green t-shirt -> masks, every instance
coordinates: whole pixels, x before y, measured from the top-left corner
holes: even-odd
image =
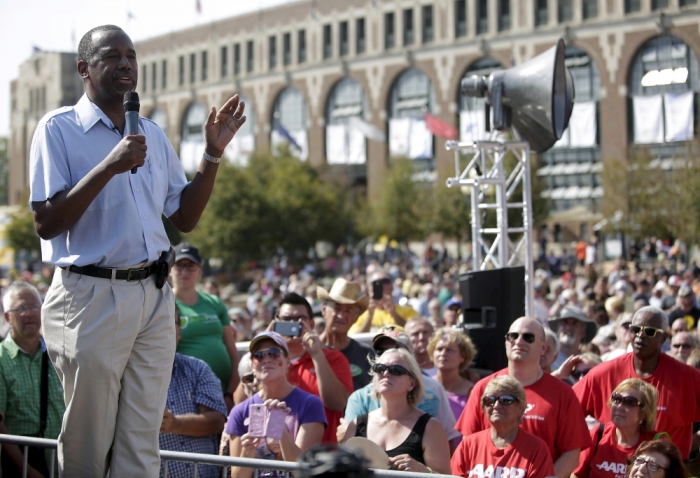
[[[177,352],[182,354],[200,359],[209,365],[221,382],[223,392],[227,386],[232,370],[231,360],[223,340],[223,327],[231,324],[225,305],[219,298],[198,291],[198,302],[192,306],[187,305],[176,299],[176,304],[180,312],[181,320],[181,338],[177,347]]]

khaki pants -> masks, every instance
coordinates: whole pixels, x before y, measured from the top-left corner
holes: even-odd
[[[57,268],[42,309],[42,323],[48,352],[63,385],[66,409],[58,442],[58,461],[60,477],[104,477],[111,468],[111,477],[157,477],[159,473],[158,437],[171,376],[175,350],[174,301],[172,291],[167,284],[161,289],[155,288],[154,275],[142,281],[132,282],[95,278],[70,272]]]

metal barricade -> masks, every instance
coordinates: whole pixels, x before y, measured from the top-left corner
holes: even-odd
[[[300,468],[296,462],[290,462],[271,460],[244,458],[229,457],[214,455],[170,451],[166,450],[160,450],[161,460],[165,462],[164,467],[164,476],[167,478],[168,462],[173,461],[189,462],[194,464],[194,471],[193,478],[198,478],[198,464],[225,466],[234,466],[252,468],[261,468],[285,471],[288,477],[290,472],[297,472]],[[53,471],[57,446],[57,440],[0,434],[0,452],[3,443],[15,444],[24,448],[23,478],[26,478],[28,447],[48,448],[52,450],[51,457],[51,478],[53,478]],[[425,478],[426,474],[413,472],[373,469],[375,478]],[[453,475],[445,475],[432,473],[430,478],[454,478]]]

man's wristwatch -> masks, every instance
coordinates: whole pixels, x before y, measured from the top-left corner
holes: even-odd
[[[215,157],[208,154],[209,153],[204,152],[203,155],[203,159],[204,159],[209,162],[216,164],[219,164],[221,159],[221,157]]]

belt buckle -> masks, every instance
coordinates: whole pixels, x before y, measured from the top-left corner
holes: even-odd
[[[126,281],[137,281],[142,279],[138,279],[132,278],[132,273],[139,273],[144,271],[146,269],[142,268],[140,269],[129,269],[127,270],[127,274]]]

